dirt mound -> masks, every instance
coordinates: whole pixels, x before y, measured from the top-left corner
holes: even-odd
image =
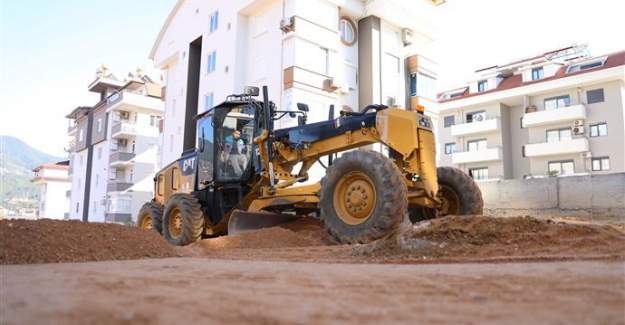
[[[580,225],[546,220],[539,220],[529,217],[496,218],[477,216],[449,216],[420,224],[406,232],[394,240],[355,247],[354,255],[369,255],[373,257],[386,257],[410,260],[416,257],[424,259],[441,258],[461,259],[465,258],[472,259],[505,258],[515,259],[550,258],[554,257],[567,258],[581,258],[595,256],[621,258],[625,257],[625,234],[609,226]]]
[[[304,218],[275,227],[261,229],[243,233],[233,236],[225,236],[209,239],[199,241],[180,250],[190,252],[199,249],[205,251],[212,252],[220,250],[241,249],[271,249],[297,247],[309,247],[333,245],[334,243],[323,227],[320,221],[312,218]]]
[[[177,256],[175,249],[166,242],[158,233],[137,228],[114,224],[96,223],[89,223],[78,221],[66,221],[44,219],[40,220],[0,220],[0,264],[20,264],[114,260],[118,260]]]

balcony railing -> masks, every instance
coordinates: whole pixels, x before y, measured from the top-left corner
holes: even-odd
[[[573,139],[554,142],[547,142],[541,143],[529,144],[525,146],[525,157],[536,157],[557,155],[578,153],[587,152],[589,149],[588,139],[584,137]]]
[[[113,123],[111,130],[112,137],[115,138],[132,137],[137,135],[137,128],[136,124],[127,120],[118,121]]]
[[[527,113],[523,116],[522,123],[523,127],[529,127],[552,124],[582,119],[586,119],[586,107],[582,104],[578,104],[560,108],[548,110],[543,110],[535,112]]]
[[[462,164],[467,163],[480,162],[495,161],[502,160],[502,151],[501,147],[494,147],[481,150],[474,151],[458,152],[452,154],[452,164]]]
[[[122,150],[118,151],[114,151],[110,154],[109,159],[109,161],[111,165],[122,164],[126,164],[131,163],[135,156],[135,154],[131,152],[121,151]]]
[[[483,121],[475,122],[453,125],[451,128],[451,136],[461,136],[479,134],[494,132],[499,131],[501,128],[500,118],[491,118]]]
[[[143,110],[158,111],[162,112],[164,109],[164,105],[161,99],[140,94],[138,94],[126,91],[120,91],[109,96],[106,101],[111,110],[119,110],[132,111]]]
[[[124,191],[129,189],[133,184],[125,180],[119,179],[114,179],[109,181],[107,185],[107,192],[111,192]]]

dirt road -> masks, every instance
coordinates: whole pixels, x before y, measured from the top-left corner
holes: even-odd
[[[142,323],[180,324],[191,323],[234,323],[251,322],[264,324],[283,323],[454,323],[556,323],[617,324],[625,322],[625,267],[622,261],[601,261],[411,265],[343,264],[219,260],[202,258],[169,258],[147,260],[0,266],[2,272],[0,324],[67,323],[81,324]]]

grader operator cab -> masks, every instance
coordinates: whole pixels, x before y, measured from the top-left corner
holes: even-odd
[[[320,218],[331,235],[340,243],[367,243],[393,234],[408,217],[413,221],[449,214],[481,214],[483,202],[479,189],[470,177],[458,169],[447,167],[436,168],[434,138],[430,119],[422,113],[378,105],[369,105],[360,112],[341,112],[340,117],[321,122],[306,124],[308,106],[298,103],[298,111],[279,111],[268,99],[267,87],[263,87],[263,101],[256,100],[258,88],[248,87],[243,95],[231,95],[221,104],[197,116],[197,146],[157,173],[154,179],[155,198],[143,206],[137,218],[139,227],[155,229],[174,245],[185,245],[205,237],[211,237],[275,225],[301,216],[314,214]],[[326,174],[320,182],[312,184],[297,184],[308,181],[310,167],[323,159],[327,163]],[[274,131],[274,122],[287,115],[298,118],[298,126]],[[363,148],[379,142],[388,148],[388,156]]]

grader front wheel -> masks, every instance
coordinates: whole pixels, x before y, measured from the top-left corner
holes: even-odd
[[[321,184],[320,197],[320,205],[321,218],[330,234],[338,241],[342,243],[367,243],[390,235],[398,230],[405,218],[407,206],[407,189],[401,173],[395,164],[388,158],[379,153],[370,151],[356,150],[344,154],[329,167]]]

